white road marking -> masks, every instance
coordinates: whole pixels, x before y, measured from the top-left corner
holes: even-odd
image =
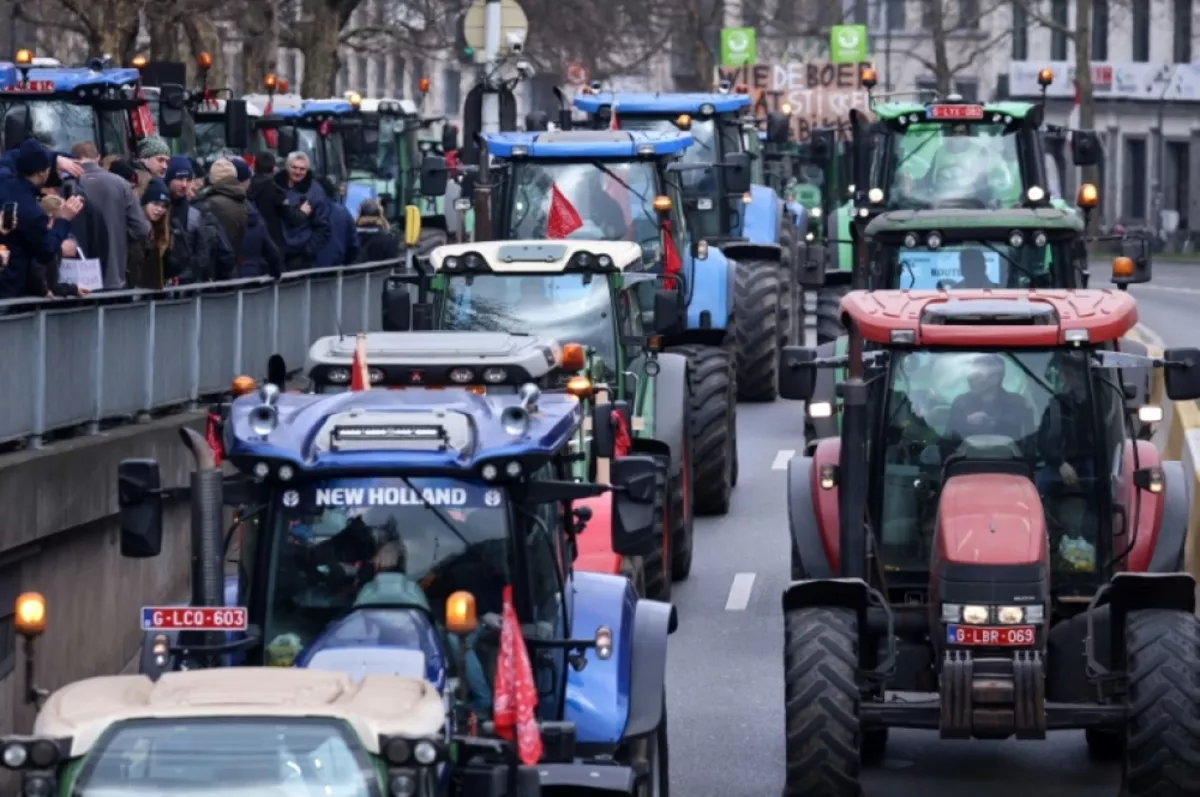
[[[779,450],[772,464],[772,470],[786,470],[788,466],[788,462],[796,455],[796,450]]]
[[[756,573],[739,573],[734,576],[725,607],[726,611],[744,611],[748,605],[756,577]]]

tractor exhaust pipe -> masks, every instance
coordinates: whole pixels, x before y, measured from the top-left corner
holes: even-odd
[[[186,426],[181,431],[181,436],[194,457],[196,468],[190,478],[192,516],[191,520],[192,540],[191,573],[192,605],[198,607],[216,607],[224,605],[223,552],[223,474],[205,437]],[[209,641],[205,644],[220,644],[220,638]]]
[[[867,409],[869,390],[863,376],[863,344],[857,325],[850,321],[847,331],[849,336],[849,360],[848,377],[838,386],[843,404],[842,437],[839,466],[839,577],[868,579],[865,515],[868,497],[867,439],[869,418]]]

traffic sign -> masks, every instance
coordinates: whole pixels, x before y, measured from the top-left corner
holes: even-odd
[[[830,59],[834,64],[847,63],[860,63],[867,60],[867,27],[863,25],[833,25],[830,31]]]
[[[589,79],[589,73],[585,66],[578,62],[573,62],[567,65],[565,72],[566,80],[570,85],[578,87],[588,85]]]
[[[721,47],[721,66],[734,67],[757,63],[756,43],[756,30],[752,28],[722,28],[720,41]]]
[[[508,55],[512,50],[512,45],[516,42],[520,42],[522,47],[528,30],[528,19],[517,0],[499,0],[501,11],[500,56]],[[486,49],[485,26],[487,0],[475,0],[467,11],[463,23],[464,38],[467,45],[474,50],[475,63],[486,63]]]

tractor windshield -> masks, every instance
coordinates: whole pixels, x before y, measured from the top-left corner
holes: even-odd
[[[343,135],[335,130],[322,137],[316,128],[295,127],[296,141],[296,149],[307,155],[314,174],[330,179],[336,187],[343,185],[346,179]],[[255,133],[255,151],[269,151],[276,155],[277,159],[282,163],[290,153],[278,151],[278,132],[267,128],[259,128]]]
[[[1071,350],[1032,350],[1002,353],[943,351],[893,351],[890,387],[882,420],[883,454],[880,537],[882,562],[890,569],[919,572],[929,567],[944,467],[953,458],[1005,460],[1025,463],[1042,499],[1055,569],[1078,572],[1093,572],[1102,492],[1109,489],[1111,469],[1123,444],[1123,435],[1111,442],[1113,422],[1120,429],[1122,409],[1118,391],[1100,383],[1100,371],[1089,369],[1086,352]]]
[[[888,253],[888,273],[893,275],[893,284],[884,287],[916,290],[1054,287],[1072,283],[1070,273],[1072,266],[1070,248],[1066,243],[1055,242],[1039,247],[1028,243],[1013,247],[1009,241],[980,240],[930,249],[924,246],[912,247],[891,247]]]
[[[443,328],[451,330],[498,332],[516,332],[559,341],[580,343],[591,348],[611,366],[616,364],[615,328],[612,313],[613,304],[609,281],[600,276],[577,274],[507,275],[456,276],[450,279],[446,292]]]
[[[508,228],[513,239],[550,239],[619,240],[637,242],[656,254],[660,238],[657,214],[653,207],[657,184],[654,164],[647,162],[518,162],[514,163]]]
[[[81,141],[93,142],[102,154],[128,154],[128,125],[123,111],[98,111],[95,107],[58,100],[40,99],[33,100],[5,101],[0,94],[0,119],[6,118],[12,109],[19,107],[27,108],[31,118],[34,137],[48,149],[58,152],[69,152],[74,144]],[[20,142],[5,142],[4,149],[14,149]]]
[[[354,610],[381,601],[390,606],[410,606],[427,612],[440,624],[447,596],[458,590],[469,590],[478,598],[480,614],[499,611],[502,588],[509,580],[508,553],[508,502],[503,490],[478,483],[452,479],[355,478],[314,482],[279,491],[275,508],[265,633],[267,664],[289,666],[303,648],[335,621]]]
[[[886,197],[890,209],[920,209],[941,207],[990,209],[1019,207],[1022,200],[1022,184],[1018,158],[1016,133],[1000,124],[956,124],[922,123],[909,126],[905,131],[890,133],[890,153],[886,160],[891,166]]]
[[[683,164],[700,164],[711,168],[692,168],[671,176],[680,181],[687,206],[688,225],[696,238],[719,236],[722,230],[721,217],[723,204],[720,200],[719,170],[712,165],[721,161],[720,145],[717,139],[717,124],[715,119],[693,119],[689,129],[694,143],[684,151],[681,160]],[[675,123],[676,117],[630,116],[621,115],[618,108],[619,123],[622,129],[662,134],[681,132]]]
[[[107,731],[90,753],[74,785],[67,779],[62,788],[79,797],[116,797],[174,795],[181,797],[214,797],[218,795],[268,797],[298,794],[320,794],[341,797],[372,797],[380,792],[374,762],[345,722],[333,719],[298,717],[277,718],[213,717],[198,719],[142,719],[120,722]]]
[[[202,121],[198,120],[195,125],[195,135],[196,139],[195,150],[196,156],[205,161],[210,161],[222,157],[227,157],[240,154],[234,152],[228,148],[225,136],[226,131],[224,121]]]

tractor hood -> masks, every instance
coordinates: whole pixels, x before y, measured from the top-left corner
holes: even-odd
[[[937,528],[938,557],[942,562],[975,565],[1015,565],[1036,564],[1047,560],[1048,553],[1047,534],[1042,504],[1035,485],[1026,476],[992,473],[974,473],[952,476],[945,482],[939,502]]]

